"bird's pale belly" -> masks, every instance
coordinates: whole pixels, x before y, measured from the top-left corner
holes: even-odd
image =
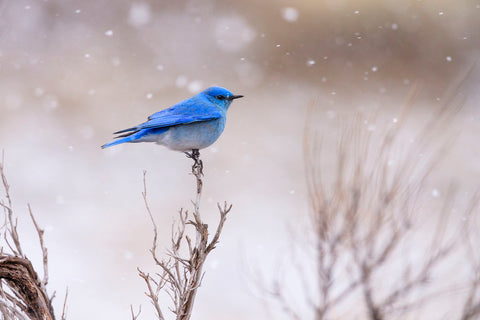
[[[167,131],[158,136],[156,143],[168,147],[169,149],[181,151],[188,151],[194,149],[202,149],[208,147],[216,141],[223,131],[225,124],[225,119],[219,119],[203,122],[198,122],[189,124],[170,127]]]

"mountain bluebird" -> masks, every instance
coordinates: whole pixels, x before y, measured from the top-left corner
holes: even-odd
[[[134,127],[115,132],[114,134],[121,134],[113,141],[101,146],[104,148],[127,142],[153,142],[167,147],[170,149],[185,152],[190,151],[198,153],[198,150],[208,147],[216,141],[224,130],[226,119],[226,114],[231,102],[235,99],[243,97],[242,95],[235,95],[225,88],[217,87],[210,87],[202,92],[171,107],[158,112],[150,116],[147,121]]]

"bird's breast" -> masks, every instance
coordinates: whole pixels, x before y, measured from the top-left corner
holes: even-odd
[[[189,124],[179,125],[170,127],[166,132],[159,136],[157,143],[165,146],[171,149],[181,151],[188,151],[194,149],[202,149],[208,147],[216,141],[222,133],[225,126],[225,119],[223,118],[208,121],[196,122]]]

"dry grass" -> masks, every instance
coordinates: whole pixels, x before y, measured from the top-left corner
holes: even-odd
[[[424,213],[431,195],[427,192],[426,182],[438,164],[445,156],[452,141],[447,139],[438,145],[433,142],[449,135],[448,128],[462,104],[461,100],[447,99],[446,104],[418,134],[412,143],[403,139],[409,110],[415,97],[414,90],[402,109],[401,116],[385,129],[368,130],[367,121],[358,114],[342,126],[336,139],[326,141],[317,130],[314,104],[310,107],[304,142],[306,177],[311,211],[309,231],[305,237],[299,236],[289,260],[293,275],[269,279],[257,272],[255,281],[268,302],[278,306],[286,317],[292,319],[308,319],[356,318],[377,320],[410,317],[426,307],[440,295],[452,289],[440,289],[443,279],[437,274],[453,260],[458,262],[458,251],[466,249],[466,257],[471,266],[471,281],[466,284],[467,290],[458,290],[458,295],[465,298],[463,310],[456,310],[459,319],[475,319],[480,317],[480,260],[477,252],[480,245],[477,229],[472,222],[466,227],[455,222],[451,215],[455,202],[456,188],[452,187],[444,198],[442,207],[436,212]],[[464,212],[473,220],[478,221],[476,197]],[[301,286],[302,296],[293,295],[289,281]],[[335,169],[325,165],[325,159],[331,159]],[[331,146],[337,146],[333,154]],[[420,258],[410,259],[415,254]]]
[[[39,277],[37,272],[32,263],[26,256],[22,247],[17,228],[18,224],[14,214],[12,200],[10,194],[10,186],[6,177],[4,169],[4,158],[2,154],[2,161],[0,164],[0,174],[4,191],[4,199],[0,199],[0,205],[3,209],[4,215],[4,223],[0,228],[2,243],[0,250],[0,310],[2,315],[2,319],[23,319],[46,320],[54,320],[55,316],[52,304],[55,292],[50,297],[47,292],[48,278],[48,253],[43,239],[44,231],[40,227],[35,219],[32,211],[30,205],[28,205],[28,211],[39,238],[40,247],[42,252],[43,262],[43,278]],[[66,318],[66,296],[63,311],[61,317],[62,320]]]

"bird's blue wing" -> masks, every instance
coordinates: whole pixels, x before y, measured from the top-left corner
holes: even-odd
[[[214,110],[214,112],[210,112],[207,114],[181,114],[179,115],[175,114],[154,118],[136,127],[137,130],[140,129],[159,128],[178,125],[191,123],[193,122],[206,121],[220,118],[222,115],[220,111]]]
[[[137,126],[116,132],[115,134],[131,131],[136,131],[144,129],[159,128],[185,124],[202,121],[214,120],[222,117],[222,112],[216,107],[199,100],[190,98],[167,109],[158,112],[150,116],[148,121]]]
[[[149,116],[148,120],[159,118],[168,117],[177,115],[181,115],[186,114],[184,115],[193,114],[199,112],[209,111],[213,108],[202,99],[200,99],[196,96],[190,98],[180,102],[174,105],[169,108],[159,111]]]

